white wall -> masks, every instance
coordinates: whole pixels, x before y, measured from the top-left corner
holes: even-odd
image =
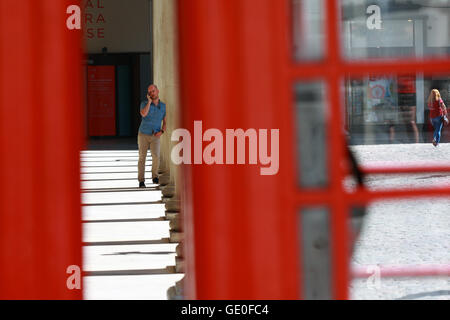
[[[149,52],[151,47],[150,0],[82,0],[83,27],[85,43],[87,53],[101,53],[102,47],[107,47],[109,53],[128,52]]]

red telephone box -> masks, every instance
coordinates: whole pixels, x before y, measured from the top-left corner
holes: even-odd
[[[326,110],[329,115],[342,108],[341,81],[346,76],[358,77],[374,74],[450,73],[450,59],[386,61],[381,62],[347,61],[341,57],[339,34],[340,30],[338,1],[327,0],[324,13],[326,41],[324,58],[317,61],[293,61],[290,42],[291,8],[290,1],[268,0],[179,0],[178,4],[182,114],[182,126],[194,133],[194,121],[201,120],[204,128],[215,128],[224,133],[228,129],[279,129],[279,171],[272,175],[261,175],[259,166],[249,164],[191,165],[184,167],[183,209],[185,220],[187,270],[186,283],[187,298],[208,299],[286,299],[309,298],[309,263],[305,258],[305,222],[310,227],[311,221],[303,217],[330,216],[329,232],[331,241],[329,270],[322,273],[329,276],[328,295],[336,299],[348,299],[348,285],[352,275],[349,265],[349,210],[379,200],[428,196],[449,197],[450,188],[431,188],[424,190],[369,191],[361,189],[351,193],[344,189],[342,182],[348,171],[341,163],[345,155],[342,117],[334,116],[327,124],[323,151],[327,154],[326,173],[327,183],[306,189],[297,179],[302,170],[303,143],[307,144],[294,124],[294,88],[320,81],[326,90]],[[81,70],[81,31],[65,29],[66,8],[80,1],[28,0],[1,0],[0,6],[0,298],[75,299],[83,297],[80,290],[67,287],[70,266],[81,266],[81,222],[79,172],[79,153],[82,145]],[[431,172],[450,172],[449,166],[429,168],[365,168],[365,173],[378,174]],[[392,275],[427,275],[436,271],[425,269],[412,272],[389,270]]]
[[[438,188],[423,190],[372,191],[361,189],[351,193],[345,190],[342,181],[348,172],[341,160],[346,159],[343,129],[341,86],[343,78],[392,73],[402,74],[450,72],[450,60],[442,59],[422,60],[408,59],[375,62],[345,60],[341,54],[339,1],[330,0],[325,2],[324,16],[325,44],[324,57],[318,60],[294,61],[291,49],[291,2],[274,0],[182,1],[178,1],[182,121],[181,126],[193,132],[193,121],[203,120],[203,127],[216,128],[224,132],[228,128],[277,128],[280,134],[279,146],[280,168],[278,174],[270,176],[260,176],[256,167],[249,165],[184,165],[184,205],[187,267],[186,272],[186,286],[187,298],[206,299],[287,299],[310,298],[307,287],[311,280],[307,275],[305,256],[303,221],[299,212],[306,209],[313,214],[316,209],[324,209],[330,214],[330,270],[324,273],[330,280],[328,296],[335,299],[347,299],[350,278],[349,211],[353,208],[378,200],[422,196],[449,196],[450,188]],[[314,188],[303,188],[296,179],[299,173],[293,91],[295,84],[317,82],[324,84],[326,111],[331,120],[327,122],[324,139],[328,161],[326,165],[328,183]],[[368,174],[405,172],[405,168],[365,169]],[[445,166],[440,168],[408,168],[406,172],[423,172],[427,170],[450,171],[450,167]]]

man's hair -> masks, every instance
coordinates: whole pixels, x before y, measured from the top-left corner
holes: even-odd
[[[157,85],[155,84],[151,84],[147,87],[150,88],[148,87],[153,86],[157,89],[158,89]]]

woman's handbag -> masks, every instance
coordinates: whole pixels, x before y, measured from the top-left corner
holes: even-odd
[[[441,116],[442,114],[441,120],[446,127],[449,123],[448,115],[446,106],[445,105],[443,101],[444,100],[440,100],[439,103],[439,105],[441,109]]]

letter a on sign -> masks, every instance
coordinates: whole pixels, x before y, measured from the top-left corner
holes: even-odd
[[[71,274],[67,279],[66,284],[68,289],[70,290],[77,289],[81,289],[81,270],[79,266],[75,265],[70,265],[69,267],[68,265],[66,272],[67,274]]]
[[[370,30],[377,29],[381,29],[381,10],[379,6],[377,5],[370,5],[367,9],[367,13],[372,15],[368,17],[366,24],[368,29]]]
[[[66,25],[69,30],[77,29],[81,29],[81,10],[79,6],[75,5],[70,5],[72,6],[68,6],[66,12],[68,14],[72,14],[67,18],[66,22]]]

